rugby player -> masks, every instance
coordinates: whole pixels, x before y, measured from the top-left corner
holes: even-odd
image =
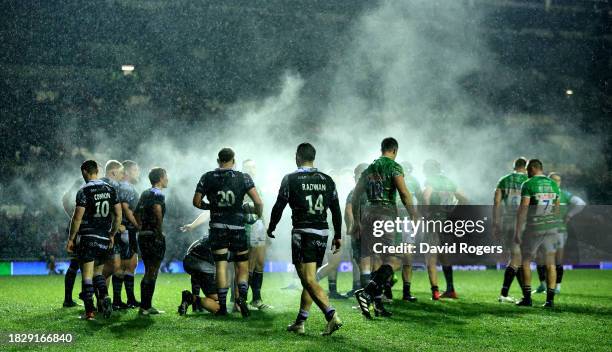
[[[203,312],[204,308],[200,306],[201,298],[199,295],[201,289],[200,285],[200,281],[197,277],[192,275],[191,278],[191,292],[193,299],[192,310],[195,312]],[[210,220],[210,211],[202,211],[194,221],[189,224],[184,225],[180,227],[180,231],[185,232],[190,232],[194,230],[206,222]],[[216,290],[215,292],[215,298],[216,296]]]
[[[294,172],[283,177],[276,202],[273,208],[267,233],[269,237],[274,238],[273,232],[281,219],[284,208],[288,203],[292,211],[292,260],[303,287],[300,302],[300,309],[295,322],[287,327],[288,331],[300,334],[305,334],[305,323],[308,317],[313,301],[323,312],[328,323],[321,335],[330,335],[341,327],[342,323],[336,311],[329,303],[328,297],[316,280],[316,269],[321,266],[327,245],[329,226],[327,220],[327,210],[331,210],[334,233],[332,249],[337,252],[341,246],[341,235],[342,217],[335,183],[329,176],[317,170],[314,166],[316,150],[310,143],[302,143],[297,148],[295,160],[298,169]]]
[[[250,305],[259,310],[263,310],[273,308],[262,301],[261,290],[263,283],[263,279],[264,265],[267,245],[266,230],[266,226],[263,218],[257,218],[256,215],[251,215],[255,217],[255,222],[251,224],[249,223],[245,224],[245,231],[249,242],[249,283],[252,293],[252,298]],[[250,159],[246,159],[242,165],[243,172],[247,174],[254,180],[257,172],[255,162]],[[245,205],[250,208],[253,206],[245,198]],[[256,186],[255,191],[262,197]]]
[[[76,255],[74,252],[68,253],[70,258],[70,262],[65,274],[64,284],[65,292],[63,307],[74,307],[78,305],[72,298],[72,293],[77,274],[79,270],[79,262]],[[85,183],[80,179],[71,186],[69,190],[65,192],[62,198],[62,204],[65,212],[69,219],[71,219],[75,208],[73,200],[81,186]],[[70,229],[68,225],[66,232],[69,236]]]
[[[98,292],[98,297],[101,303],[101,311],[104,317],[109,318],[112,312],[112,303],[109,297],[105,278],[102,274],[104,263],[112,250],[114,238],[121,222],[122,214],[115,189],[106,183],[98,179],[98,166],[94,160],[86,160],[81,166],[81,172],[86,183],[77,191],[75,208],[71,221],[69,238],[65,249],[70,253],[76,251],[80,263],[82,275],[82,290],[80,297],[84,302],[86,314],[82,317],[87,320],[93,320],[95,316],[93,298],[94,292]]]
[[[556,267],[557,277],[555,289],[555,293],[559,295],[564,271],[563,262],[564,250],[568,235],[567,225],[571,218],[581,212],[586,204],[584,200],[568,191],[561,188],[562,177],[557,173],[553,172],[547,176],[556,182],[560,189],[560,204],[559,233],[559,244],[556,256]],[[540,282],[539,287],[533,293],[541,293],[546,291],[546,265],[539,265],[544,261],[539,257],[537,271]],[[537,256],[541,257],[542,251],[539,251]]]
[[[107,286],[110,287],[109,282],[112,274],[113,294],[113,309],[117,310],[127,308],[127,305],[121,301],[121,293],[123,281],[123,272],[121,268],[121,259],[127,255],[126,251],[127,245],[121,240],[121,236],[117,236],[113,246],[113,255],[109,257],[105,265],[103,273],[107,281]],[[119,203],[124,203],[123,194],[121,191],[120,181],[123,179],[124,173],[123,165],[118,160],[109,160],[105,165],[105,176],[101,180],[105,182],[115,189]],[[120,235],[126,230],[123,224],[119,228]]]
[[[388,233],[379,238],[373,237],[373,225],[375,221],[395,221],[397,216],[396,193],[399,193],[402,203],[412,218],[418,218],[417,213],[412,204],[412,196],[406,186],[402,167],[395,160],[397,156],[399,146],[397,140],[389,136],[381,142],[381,156],[366,168],[360,177],[353,194],[352,201],[352,207],[355,220],[353,227],[353,234],[361,240],[361,250],[362,274],[372,269],[371,279],[365,287],[355,292],[356,298],[362,313],[367,319],[371,319],[369,308],[373,300],[375,315],[387,317],[392,315],[385,308],[383,302],[383,290],[393,277],[393,259],[391,255],[383,255],[381,267],[373,268],[369,262],[373,256],[373,248],[376,243],[380,243],[384,246],[391,246],[395,244],[395,233]],[[361,200],[364,193],[368,199],[362,211]]]
[[[514,227],[516,224],[516,212],[521,201],[521,186],[527,179],[526,167],[527,161],[525,158],[518,158],[514,161],[513,168],[513,172],[502,177],[498,182],[494,195],[493,218],[493,237],[502,239],[504,246],[509,253],[510,258],[504,273],[504,277],[500,295],[498,299],[499,302],[506,302],[515,303],[514,298],[508,296],[510,287],[515,277],[521,282],[523,277],[519,272],[521,261],[520,247],[514,241]]]
[[[423,197],[424,206],[429,206],[430,214],[433,219],[445,221],[456,205],[469,203],[466,196],[460,191],[452,180],[442,174],[442,170],[439,162],[430,159],[425,161],[423,168],[426,179],[424,184]],[[433,301],[442,298],[458,299],[454,286],[453,277],[453,266],[448,262],[447,254],[440,254],[439,256],[446,282],[446,291],[441,295],[439,294],[436,263],[438,258],[438,254],[428,254],[427,265],[430,281]],[[427,240],[432,242],[437,245],[442,242],[440,237],[444,234],[429,233]],[[454,238],[448,240],[452,242]],[[451,234],[447,236],[455,236]]]
[[[523,298],[516,304],[520,306],[532,306],[531,293],[531,274],[530,265],[536,254],[539,247],[542,246],[545,254],[545,261],[547,269],[547,295],[544,307],[553,307],[556,277],[555,257],[559,238],[558,233],[560,205],[560,193],[558,185],[552,180],[544,175],[542,162],[533,158],[527,163],[528,180],[523,183],[521,189],[521,202],[517,214],[517,220],[515,230],[515,243],[520,244],[523,270]],[[524,232],[521,230],[525,226]]]
[[[159,167],[155,167],[150,170],[148,177],[152,187],[142,192],[134,213],[139,227],[141,229],[138,235],[138,243],[145,268],[145,273],[141,283],[141,298],[139,314],[145,316],[165,313],[153,307],[152,302],[153,297],[160,265],[164,257],[166,249],[165,237],[162,230],[163,224],[163,219],[166,211],[165,198],[162,190],[168,186],[168,178],[166,170]]]
[[[183,261],[183,266],[186,272],[190,275],[192,287],[196,282],[198,289],[201,288],[205,296],[201,297],[187,290],[182,291],[182,296],[181,303],[178,308],[179,315],[185,315],[189,305],[196,305],[214,314],[218,311],[219,307],[217,300],[217,289],[215,279],[215,264],[212,251],[211,251],[209,238],[206,234],[204,237],[192,243],[188,249]]]
[[[139,306],[134,294],[134,276],[138,261],[137,250],[138,252],[137,237],[137,232],[139,228],[133,212],[138,204],[138,195],[135,188],[135,184],[139,181],[140,175],[140,169],[137,163],[131,160],[126,160],[122,162],[124,170],[124,176],[119,186],[119,197],[121,200],[123,219],[122,224],[125,229],[121,234],[121,238],[119,240],[121,248],[120,252],[121,264],[120,269],[113,276],[113,305],[122,308],[135,308]],[[125,289],[127,297],[127,302],[125,305],[121,300],[121,283],[125,282]]]
[[[228,290],[227,268],[228,256],[228,251],[235,254],[234,258],[236,283],[238,290],[237,304],[243,317],[248,317],[250,313],[247,303],[248,285],[248,243],[245,231],[246,216],[243,207],[243,203],[245,195],[249,196],[253,202],[254,212],[260,219],[262,215],[263,204],[255,188],[254,182],[248,174],[234,170],[235,162],[235,155],[233,150],[229,148],[222,148],[218,154],[218,168],[203,175],[197,185],[193,199],[193,205],[197,208],[204,210],[210,209],[211,213],[209,239],[215,261],[218,298],[220,307],[216,315],[227,315],[226,303]],[[208,204],[202,201],[205,195],[208,200]]]
[[[352,200],[354,191],[354,187],[348,194],[345,205],[344,220],[347,234],[350,238],[351,242],[351,257],[353,265],[353,285],[351,290],[345,294],[347,298],[354,295],[356,291],[366,286],[370,279],[370,274],[369,270],[365,275],[362,269],[361,258],[361,248],[360,239],[354,235],[353,226],[355,219],[353,213]],[[360,163],[354,170],[354,181],[357,183],[362,172],[368,167],[368,163]],[[361,210],[367,199],[364,194],[362,194]]]

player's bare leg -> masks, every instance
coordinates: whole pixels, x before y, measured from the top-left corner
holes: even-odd
[[[337,290],[337,271],[342,258],[342,252],[338,252],[336,253],[329,253],[327,263],[319,268],[317,271],[317,278],[319,281],[326,277],[328,278],[329,292],[329,299],[346,299],[347,297],[338,293]]]
[[[226,304],[228,290],[227,269],[227,255],[228,251],[227,248],[213,251],[215,258],[216,275],[217,291],[219,302],[220,307],[216,314],[217,315],[227,315],[227,308]]]
[[[303,293],[301,298],[300,311],[301,314],[303,308],[309,308],[313,302],[319,307],[324,314],[328,323],[322,335],[329,335],[341,327],[342,324],[335,309],[329,305],[329,300],[324,291],[318,283],[316,279],[317,262],[312,262],[310,263],[304,263],[296,264],[296,272],[297,272],[303,287],[303,291],[307,291]],[[298,319],[300,319],[300,315],[298,315]],[[298,321],[296,318],[296,324]]]
[[[437,263],[437,254],[426,254],[426,264],[432,295],[432,300],[439,300],[440,294],[438,286]]]
[[[516,300],[508,295],[511,284],[516,276],[519,282],[521,282],[517,276],[520,272],[518,270],[521,264],[521,258],[520,247],[515,244],[510,248],[510,259],[504,273],[504,279],[500,295],[498,301],[502,303],[505,302],[512,303]]]
[[[249,250],[249,277],[250,281],[249,285],[252,291],[252,298],[251,305],[260,310],[268,309],[272,307],[264,303],[261,296],[261,291],[263,280],[265,257],[267,248],[266,244],[261,246],[253,247]]]

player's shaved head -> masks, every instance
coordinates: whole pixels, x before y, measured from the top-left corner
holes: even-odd
[[[105,165],[105,173],[108,174],[115,170],[122,168],[123,166],[119,161],[115,160],[109,160]]]
[[[312,162],[315,160],[316,154],[316,150],[312,144],[305,142],[306,143],[301,143],[297,148],[296,155],[296,159],[303,162]]]
[[[93,175],[98,173],[98,165],[96,161],[94,160],[87,160],[82,163],[82,164],[80,168],[82,172],[82,173],[86,173],[89,175]]]
[[[392,137],[386,137],[381,143],[381,151],[382,153],[389,152],[397,151],[399,147],[399,145],[396,139]]]
[[[526,167],[527,163],[527,159],[523,157],[519,157],[514,161],[513,168],[516,170],[523,169]]]
[[[541,161],[537,159],[530,159],[527,166],[530,169],[539,170],[543,170],[543,165]]]
[[[230,148],[227,147],[222,149],[218,152],[218,161],[220,164],[227,163],[233,160],[234,160],[235,155],[234,151]]]

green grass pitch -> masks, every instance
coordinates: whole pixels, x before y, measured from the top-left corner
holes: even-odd
[[[318,336],[324,325],[324,318],[318,310],[313,310],[306,326],[307,336],[297,336],[286,332],[284,327],[296,317],[300,292],[279,289],[289,282],[291,274],[265,274],[263,295],[265,300],[276,309],[254,313],[245,321],[237,313],[225,318],[217,318],[207,314],[180,316],[176,313],[181,290],[190,288],[188,275],[159,275],[154,301],[155,306],[166,311],[165,316],[139,317],[136,310],[116,312],[108,321],[99,316],[96,321],[88,322],[77,319],[82,308],[60,308],[63,296],[63,277],[0,277],[0,334],[4,341],[0,342],[0,350],[56,350],[65,349],[117,351],[145,350],[218,351],[354,351],[367,350],[390,351],[466,351],[499,350],[535,351],[612,350],[612,271],[586,270],[566,271],[561,295],[556,297],[556,307],[553,311],[541,308],[544,296],[534,295],[536,307],[526,308],[496,302],[503,272],[490,270],[482,272],[455,272],[455,281],[460,300],[433,302],[430,298],[426,273],[417,271],[413,280],[413,293],[420,300],[416,303],[395,302],[389,307],[394,314],[392,318],[365,321],[353,307],[354,299],[332,301],[344,323],[344,327],[330,337]],[[34,344],[18,346],[6,344],[9,332],[58,333],[73,333],[74,343],[61,345]],[[350,274],[341,274],[338,279],[340,291],[348,290],[351,280]],[[515,281],[511,294],[517,297],[519,292]],[[397,284],[395,297],[401,296],[401,285]]]

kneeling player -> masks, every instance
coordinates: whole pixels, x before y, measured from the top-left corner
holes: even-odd
[[[334,238],[332,247],[336,252],[340,250],[342,216],[335,184],[329,176],[317,170],[313,165],[316,153],[315,149],[310,143],[303,143],[298,146],[296,154],[296,163],[299,170],[285,176],[282,181],[277,200],[273,208],[267,233],[272,239],[276,226],[281,219],[283,210],[288,203],[291,207],[293,227],[292,236],[292,260],[303,287],[300,304],[300,310],[295,322],[286,329],[301,334],[305,333],[304,324],[308,317],[313,300],[324,314],[328,323],[322,334],[329,335],[340,328],[342,324],[335,309],[329,303],[329,299],[316,280],[316,269],[321,266],[327,243],[328,235],[327,210],[331,209],[334,232]]]
[[[98,179],[98,170],[97,163],[93,160],[87,160],[81,166],[81,171],[86,184],[77,192],[75,209],[71,220],[70,233],[66,249],[70,253],[76,250],[81,266],[83,287],[80,297],[84,302],[85,308],[85,319],[94,320],[94,310],[93,296],[96,291],[102,303],[101,307],[104,317],[110,317],[112,310],[112,304],[108,292],[105,279],[102,273],[104,263],[108,258],[113,246],[113,240],[121,222],[122,214],[115,189],[106,183]]]
[[[215,264],[210,246],[208,235],[207,235],[191,244],[183,261],[183,266],[185,270],[191,277],[192,286],[196,283],[199,288],[203,291],[205,297],[201,297],[187,290],[182,291],[182,300],[177,312],[181,315],[185,314],[189,305],[193,304],[203,308],[214,314],[219,308],[217,292],[217,288],[215,280]]]

